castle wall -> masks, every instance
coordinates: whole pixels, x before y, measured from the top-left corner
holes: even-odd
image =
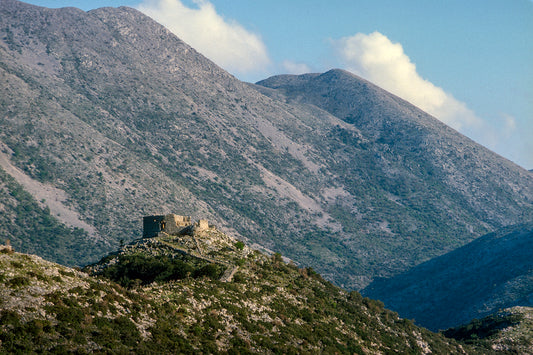
[[[172,214],[166,214],[168,215],[145,216],[143,219],[143,237],[147,238],[156,237],[161,231],[170,235],[176,235],[181,233],[186,227],[192,226],[191,217]],[[195,224],[195,228],[199,228],[199,230],[209,229],[208,220],[200,220]]]
[[[145,216],[143,219],[143,237],[145,238],[149,238],[157,236],[160,231],[162,231],[162,225],[165,218],[165,216],[159,215],[155,216]]]
[[[184,228],[191,225],[191,216],[184,216],[172,214],[169,214],[165,216],[164,221],[165,225],[163,231],[171,235],[179,234]]]
[[[200,219],[197,223],[195,227],[195,231],[200,231],[208,229],[209,227],[208,221],[205,219]]]

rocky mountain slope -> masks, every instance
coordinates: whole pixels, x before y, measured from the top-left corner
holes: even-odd
[[[73,238],[72,247],[83,246],[92,253],[76,259],[82,264],[141,234],[137,222],[144,215],[174,212],[195,216],[204,216],[228,232],[252,243],[257,243],[319,270],[325,277],[350,289],[360,289],[376,276],[393,276],[421,262],[462,245],[493,229],[533,219],[533,177],[525,170],[479,146],[409,104],[359,78],[341,71],[297,77],[278,77],[262,83],[276,89],[243,83],[213,64],[153,20],[130,8],[107,8],[86,12],[73,8],[47,9],[12,0],[0,1],[0,148],[2,169],[33,196],[33,203],[65,227],[63,238]],[[14,219],[7,219],[1,231],[19,251],[38,250],[43,244],[12,232],[19,226]],[[69,260],[66,250],[56,249],[53,260]],[[13,217],[17,214],[8,203],[4,207]],[[86,232],[71,235],[79,227]]]
[[[356,292],[345,292],[323,279],[310,268],[300,268],[284,262],[279,254],[267,257],[213,228],[201,232],[177,236],[165,236],[135,241],[86,270],[106,277],[92,277],[85,273],[45,261],[38,257],[14,252],[4,247],[0,249],[0,353],[27,352],[180,353],[333,353],[430,353],[445,354],[476,353],[476,349],[418,327],[383,308],[381,303],[363,298]],[[232,277],[225,277],[227,269],[232,269]],[[125,289],[109,279],[116,280],[129,289]]]
[[[495,313],[499,310],[515,306],[533,306],[533,223],[508,227],[480,238],[463,247],[422,264],[405,273],[392,278],[377,280],[364,289],[363,294],[369,297],[382,300],[386,306],[398,312],[403,317],[416,320],[416,323],[433,330],[444,329],[465,323],[474,318],[480,318]]]
[[[10,240],[10,242],[18,247],[23,240],[25,245],[24,250],[30,253],[38,254],[44,257],[53,258],[60,263],[74,265],[79,260],[98,257],[98,249],[94,247],[94,241],[85,230],[78,228],[71,228],[63,224],[52,215],[50,209],[41,202],[34,199],[30,193],[25,190],[23,186],[17,183],[13,177],[0,168],[0,241]]]
[[[511,224],[518,219],[510,215],[522,216],[523,210],[530,211],[533,199],[516,199],[514,194],[522,192],[530,195],[531,182],[526,171],[472,141],[436,119],[403,100],[354,75],[342,70],[332,70],[323,74],[283,75],[270,78],[258,83],[282,93],[290,101],[311,104],[323,109],[357,128],[367,140],[365,144],[376,155],[367,166],[362,152],[355,150],[359,157],[356,166],[347,165],[346,175],[362,177],[366,174],[376,174],[381,191],[396,203],[396,208],[406,210],[409,215],[418,207],[414,199],[422,197],[427,205],[424,212],[439,216],[443,219],[452,211],[457,211],[445,230],[450,234],[474,227],[477,223],[470,222],[467,217],[482,221],[491,226]],[[494,208],[510,210],[507,217],[494,212]],[[497,191],[492,190],[491,186],[500,186]],[[468,176],[474,171],[475,176]]]

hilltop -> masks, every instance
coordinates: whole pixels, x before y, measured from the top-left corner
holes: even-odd
[[[35,256],[20,254],[4,248],[0,252],[0,289],[2,301],[0,305],[0,352],[117,352],[216,353],[220,352],[237,353],[381,353],[393,351],[403,353],[456,353],[475,352],[474,348],[425,330],[383,308],[383,304],[363,297],[355,291],[346,292],[326,281],[310,268],[300,268],[284,262],[279,254],[267,256],[222,233],[213,226],[198,233],[190,233],[174,236],[164,235],[136,240],[85,270],[99,277],[52,263]],[[234,269],[230,278],[224,276],[229,268]]]

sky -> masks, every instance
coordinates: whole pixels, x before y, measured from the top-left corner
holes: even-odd
[[[304,0],[283,1],[276,0],[27,0],[25,2],[52,8],[71,6],[87,10],[108,6],[128,6],[136,8],[162,24],[194,48],[241,80],[253,82],[278,74],[299,74],[309,72],[324,72],[335,67],[348,70],[407,100],[481,144],[527,169],[533,169],[533,0],[330,0],[326,1]]]

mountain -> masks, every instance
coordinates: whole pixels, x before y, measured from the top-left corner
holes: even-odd
[[[195,217],[205,216],[225,232],[282,254],[301,264],[313,266],[327,278],[348,289],[360,289],[377,277],[393,276],[435,256],[440,255],[500,227],[533,219],[533,175],[478,145],[408,103],[347,72],[335,70],[322,74],[276,77],[256,85],[244,83],[225,72],[154,21],[132,8],[105,8],[86,12],[73,8],[47,9],[12,0],[1,0],[0,5],[0,160],[1,169],[30,196],[35,215],[44,216],[63,226],[56,238],[71,241],[68,247],[52,248],[54,236],[27,238],[31,228],[19,235],[21,210],[8,191],[0,207],[9,213],[0,231],[17,250],[36,253],[71,265],[88,263],[141,234],[138,222],[142,216],[174,212]]]
[[[363,295],[383,301],[387,307],[396,311],[403,317],[416,320],[416,323],[433,330],[458,326],[475,318],[481,318],[495,313],[499,310],[515,306],[533,306],[533,223],[507,227],[482,237],[458,249],[419,265],[405,273],[392,278],[376,280],[363,290]]]
[[[257,84],[275,89],[292,102],[312,104],[355,126],[372,145],[375,155],[371,166],[356,167],[350,166],[347,174],[359,176],[374,173],[384,194],[388,193],[399,208],[416,208],[411,200],[417,198],[429,199],[430,213],[445,217],[452,210],[456,211],[452,221],[446,231],[452,234],[456,229],[475,228],[474,224],[470,225],[467,216],[483,221],[491,226],[511,224],[517,218],[510,215],[523,216],[521,209],[531,210],[533,201],[530,197],[523,199],[515,199],[514,194],[520,190],[530,196],[531,181],[525,169],[516,169],[515,165],[476,143],[405,101],[354,75],[342,70],[332,70],[323,74],[288,75],[274,76]],[[494,207],[511,210],[509,217],[494,212]],[[500,186],[499,191],[493,191],[491,186]],[[364,165],[361,158],[357,163]]]
[[[35,256],[17,253],[5,246],[0,247],[0,353],[13,353],[255,353],[268,354],[281,353],[422,353],[457,354],[474,353],[476,349],[418,327],[383,308],[381,303],[362,297],[356,291],[346,292],[326,281],[310,268],[300,268],[284,262],[278,254],[268,256],[253,250],[212,227],[206,230],[177,236],[162,236],[134,241],[86,270],[106,277],[93,277],[83,272],[52,263]],[[110,279],[116,280],[129,289],[124,288]]]

